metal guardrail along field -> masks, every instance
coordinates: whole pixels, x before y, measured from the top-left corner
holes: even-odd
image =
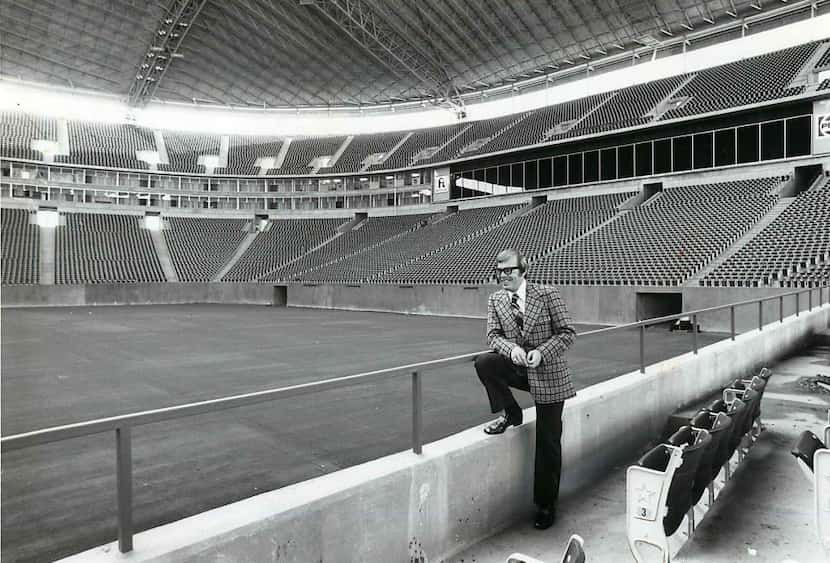
[[[395,376],[408,375],[412,378],[412,451],[417,454],[422,453],[422,372],[473,361],[485,350],[467,354],[302,384],[122,415],[38,430],[0,438],[0,451],[5,452],[88,435],[114,431],[116,438],[116,454],[117,458],[116,477],[118,512],[118,534],[119,550],[123,553],[133,550],[132,493],[132,450],[131,439],[133,427],[266,402],[281,399],[363,384]],[[784,322],[784,298],[794,297],[796,317],[801,313],[801,295],[807,293],[806,311],[830,301],[830,286],[816,288],[802,289],[773,296],[749,300],[580,333],[579,337],[639,328],[640,372],[645,373],[646,327],[682,319],[690,319],[692,328],[692,353],[698,353],[698,317],[704,314],[729,309],[731,340],[735,339],[735,308],[758,305],[758,330],[764,330],[763,304],[768,301],[779,300],[778,322]],[[817,290],[818,298],[815,304],[812,297]],[[823,293],[828,288],[826,299]]]

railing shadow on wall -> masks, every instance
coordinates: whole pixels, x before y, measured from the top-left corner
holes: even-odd
[[[422,372],[472,362],[485,350],[456,356],[341,377],[146,411],[43,429],[0,438],[0,449],[2,453],[104,432],[114,432],[116,440],[116,477],[118,517],[118,545],[122,554],[133,550],[133,522],[132,431],[134,427],[282,399],[370,383],[391,377],[408,375],[411,379],[412,427],[411,437],[412,451],[416,454],[422,454],[423,438],[423,411]],[[639,328],[639,371],[645,373],[646,326],[682,320],[690,323],[691,353],[698,354],[698,320],[701,315],[729,309],[731,322],[730,338],[735,340],[735,310],[739,307],[758,307],[758,331],[764,330],[763,306],[766,301],[779,300],[779,316],[769,322],[784,323],[784,299],[794,299],[796,316],[830,302],[830,285],[803,289],[777,295],[691,311],[580,333],[581,337],[620,331],[635,328]],[[806,292],[807,299],[801,299]]]

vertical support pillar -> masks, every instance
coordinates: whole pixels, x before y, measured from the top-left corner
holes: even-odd
[[[763,300],[759,300],[758,303],[758,323],[759,331],[763,330]]]
[[[692,323],[693,345],[693,353],[696,354],[698,353],[698,334],[697,315],[693,313],[692,318]]]
[[[730,307],[730,322],[731,340],[735,341],[735,310],[734,305]]]
[[[783,323],[784,314],[783,313],[784,306],[783,305],[783,296],[779,296],[779,323]]]
[[[645,373],[645,361],[644,357],[645,335],[645,325],[641,325],[640,328],[639,340],[639,344],[640,368],[640,373]]]
[[[413,452],[417,454],[422,454],[422,431],[423,421],[422,388],[421,375],[416,371],[412,371],[412,397],[413,417],[412,436]]]
[[[116,429],[117,455],[116,480],[117,488],[118,528],[118,537],[119,551],[124,554],[133,550],[132,502],[132,471],[131,448],[131,429],[128,425]]]

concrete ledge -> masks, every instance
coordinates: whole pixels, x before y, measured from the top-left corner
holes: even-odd
[[[446,559],[532,513],[532,466],[535,420],[533,409],[527,410],[525,424],[498,437],[485,436],[479,426],[425,446],[423,456],[403,452],[251,498],[135,535],[135,551],[123,556],[112,543],[71,557],[64,561],[297,561],[405,561],[420,556],[433,561]],[[577,397],[567,402],[564,414],[563,452],[564,456],[563,494],[568,494],[606,473],[611,467],[630,460],[633,454],[658,437],[669,414],[717,389],[738,375],[744,375],[801,347],[817,332],[826,329],[830,315],[830,304],[737,337],[735,342],[726,340],[648,367],[646,374],[633,372],[580,391]]]
[[[164,283],[65,285],[11,285],[2,287],[1,307],[77,306],[104,305],[175,304],[201,303],[256,304],[270,304],[285,305],[285,297],[271,285],[247,283]]]

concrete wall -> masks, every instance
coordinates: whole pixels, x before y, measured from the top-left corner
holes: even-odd
[[[460,286],[426,285],[401,286],[397,285],[376,285],[297,284],[288,286],[288,305],[297,306],[399,312],[406,313],[477,317],[486,318],[488,296],[499,288],[495,285]],[[560,290],[574,320],[587,323],[618,324],[636,321],[637,288],[624,286],[561,286]]]
[[[759,288],[700,288],[683,288],[684,311],[708,308],[765,297],[771,297],[795,291],[795,289]],[[735,308],[735,324],[737,332],[755,329],[759,324],[759,309],[757,304],[739,306]],[[701,315],[698,320],[701,330],[729,332],[730,328],[730,310],[724,310]],[[763,303],[762,312],[762,320],[765,324],[780,319],[780,299],[772,299]],[[796,296],[783,297],[783,316],[795,315],[796,307]],[[809,297],[806,291],[799,296],[799,311],[806,311],[809,306]],[[812,306],[818,306],[820,294],[818,289],[812,289]],[[821,301],[827,303],[830,298],[830,290],[823,288],[821,292]]]
[[[0,301],[2,307],[117,305],[207,303],[272,304],[285,304],[284,295],[281,303],[275,299],[275,286],[264,284],[225,283],[141,283],[139,284],[106,284],[42,286],[34,285],[3,286]]]
[[[419,556],[431,561],[443,560],[518,520],[531,515],[534,414],[531,408],[525,414],[526,424],[499,437],[488,437],[477,427],[425,446],[423,455],[403,452],[245,500],[138,534],[130,561],[362,561],[407,561]],[[563,442],[564,470],[562,488],[565,494],[609,471],[659,435],[670,413],[713,392],[738,375],[744,375],[801,347],[813,332],[827,328],[830,317],[830,304],[806,313],[739,336],[735,343],[727,340],[649,367],[646,374],[630,373],[581,391],[565,405]],[[124,561],[114,543],[73,556],[66,561]]]
[[[409,286],[364,284],[359,285],[316,284],[312,285],[294,284],[288,286],[288,304],[295,306],[384,311],[418,314],[452,315],[482,318],[486,316],[486,307],[488,295],[499,288],[495,285],[468,286],[416,285]],[[682,293],[684,311],[711,307],[793,291],[789,289],[617,286],[559,286],[560,291],[574,320],[581,323],[623,324],[637,321],[638,293]],[[699,319],[700,329],[729,331],[729,310],[723,312],[707,314]],[[747,307],[736,308],[736,326],[739,331],[757,328],[757,308]],[[765,303],[764,319],[779,318],[778,301]],[[785,299],[785,316],[794,313],[794,297]],[[802,297],[802,309],[807,305],[807,294]],[[818,290],[814,291],[814,303],[818,304]],[[824,290],[824,300],[828,300],[828,291]]]

